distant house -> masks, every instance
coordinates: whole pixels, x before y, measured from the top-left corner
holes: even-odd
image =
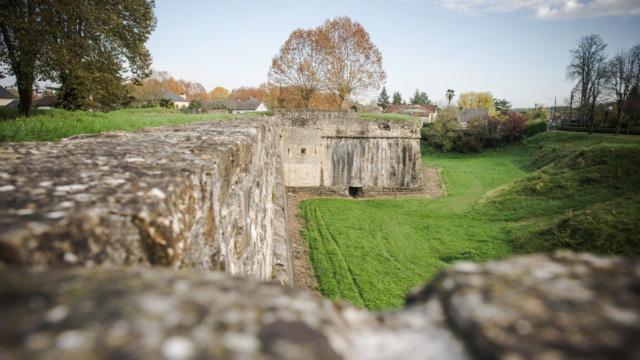
[[[33,106],[36,108],[34,109],[43,110],[55,109],[57,102],[57,97],[53,95],[49,95],[51,96],[45,96],[35,101],[34,100]]]
[[[171,101],[174,105],[176,107],[180,109],[181,108],[185,108],[189,106],[191,102],[191,101],[187,100],[185,95],[184,94],[178,95],[172,92],[168,91],[164,91],[161,97],[161,99]]]
[[[224,101],[224,105],[228,108],[231,113],[239,113],[260,112],[264,112],[269,111],[267,107],[263,102],[253,99],[248,100],[228,100]]]
[[[4,87],[0,86],[0,106],[6,106],[17,99],[18,98],[6,89]]]
[[[225,109],[232,113],[266,112],[269,111],[268,107],[262,102],[258,100],[252,99],[247,100],[234,100],[212,101],[204,101],[203,104],[204,108],[213,109]]]
[[[17,99],[10,102],[6,105],[5,104],[5,108],[10,109],[14,109],[14,110],[18,109],[19,104],[19,100]]]
[[[466,128],[471,120],[481,117],[490,115],[488,109],[461,109],[458,114],[458,122],[461,127]]]
[[[437,118],[437,112],[438,114],[437,106],[433,105],[415,105],[409,104],[395,105],[391,104],[383,111],[386,113],[396,113],[409,115],[420,118],[423,124],[433,123]]]

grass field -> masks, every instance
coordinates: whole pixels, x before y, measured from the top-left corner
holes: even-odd
[[[416,120],[416,118],[410,115],[405,114],[391,113],[366,112],[365,112],[361,113],[357,113],[357,117],[362,120],[385,121],[407,121]]]
[[[126,131],[132,131],[148,127],[185,124],[201,121],[216,121],[232,119],[240,116],[235,114],[188,114],[168,109],[155,108],[151,109],[127,109],[105,113],[93,112],[56,110],[42,111],[37,115],[30,118],[22,118],[0,121],[0,142],[39,141],[53,141],[79,134],[90,134],[102,132],[119,130]],[[244,117],[249,116],[254,117],[261,116],[260,114],[250,113],[241,115]]]
[[[476,155],[459,155],[425,152],[423,159],[424,165],[441,167],[448,196],[431,200],[418,199],[378,200],[318,199],[305,201],[299,205],[307,226],[302,234],[310,248],[311,259],[321,292],[331,299],[345,299],[369,309],[387,309],[403,305],[404,297],[411,288],[422,284],[454,261],[465,260],[481,261],[500,258],[515,253],[552,250],[566,247],[576,250],[640,255],[640,247],[635,236],[640,230],[636,220],[640,209],[640,138],[620,137],[553,132],[539,135],[520,145]]]

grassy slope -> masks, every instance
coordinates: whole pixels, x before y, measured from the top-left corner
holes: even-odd
[[[0,142],[35,141],[53,141],[79,134],[89,134],[117,130],[132,131],[147,127],[184,124],[200,121],[215,121],[231,119],[239,116],[232,114],[186,114],[173,110],[157,108],[153,109],[127,109],[105,113],[95,113],[78,111],[72,112],[61,110],[42,111],[40,115],[29,118],[19,118],[0,122]],[[244,114],[241,116],[260,116],[256,114]]]
[[[402,306],[407,291],[429,278],[452,262],[460,259],[481,260],[497,258],[509,254],[504,226],[500,226],[473,211],[472,207],[487,191],[525,175],[514,163],[514,153],[502,152],[469,157],[437,154],[430,154],[424,157],[426,165],[441,167],[449,196],[433,200],[415,199],[381,200],[315,199],[300,204],[308,225],[303,234],[310,245],[312,259],[322,293],[333,299],[347,299],[358,305],[373,309],[379,309]]]
[[[639,231],[635,218],[640,211],[637,189],[640,184],[636,170],[640,160],[634,152],[640,150],[640,138],[558,133],[540,134],[521,145],[477,155],[450,155],[428,152],[423,158],[426,165],[442,168],[448,196],[433,200],[412,199],[390,200],[375,200],[319,199],[302,202],[301,208],[308,225],[303,234],[311,249],[311,256],[321,292],[332,299],[344,299],[373,310],[402,306],[407,291],[420,284],[455,260],[485,260],[497,258],[516,252],[547,250],[575,245],[575,249],[594,251],[592,240],[587,244],[579,244],[595,236],[608,246],[612,237],[618,245],[610,252],[629,253],[635,248],[631,236]],[[609,252],[604,248],[596,248],[596,252]],[[548,179],[541,186],[539,178]]]
[[[606,254],[622,254],[640,256],[640,238],[636,235],[640,229],[637,217],[640,212],[640,138],[627,136],[595,135],[568,133],[551,133],[530,139],[526,144],[530,154],[526,163],[528,168],[537,170],[529,176],[491,194],[478,206],[478,210],[493,218],[509,221],[511,225],[509,240],[514,250],[520,252],[547,251],[562,248]]]

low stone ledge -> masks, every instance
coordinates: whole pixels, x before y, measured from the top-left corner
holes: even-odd
[[[92,269],[81,268],[42,272],[12,269],[0,272],[0,317],[5,325],[0,328],[0,358],[93,358],[97,357],[190,359],[195,358],[310,359],[463,359],[471,358],[534,359],[635,359],[640,355],[640,265],[639,261],[562,253],[551,256],[535,255],[482,264],[460,263],[441,273],[429,285],[410,295],[408,307],[403,310],[374,314],[343,304],[335,304],[305,292],[269,283],[237,278],[221,273],[177,272],[158,268]]]
[[[275,199],[285,194],[281,178],[276,176],[281,166],[278,127],[272,118],[156,128],[130,133],[120,132],[74,137],[54,142],[0,144],[0,265],[36,265],[49,267],[88,266],[154,265],[205,270],[223,270],[235,274],[244,274],[268,280],[273,276],[274,233],[285,226],[285,214],[276,212]]]

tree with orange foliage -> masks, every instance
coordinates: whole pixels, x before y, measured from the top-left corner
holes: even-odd
[[[264,100],[270,108],[293,108],[298,107],[298,103],[299,97],[296,89],[292,87],[278,86],[273,84],[269,84],[267,88],[267,92]]]
[[[207,100],[207,92],[203,85],[198,82],[193,82],[180,79],[178,82],[182,87],[183,91],[175,94],[181,95],[185,95],[186,98],[190,100]]]
[[[218,86],[219,87],[215,87],[208,95],[208,98],[211,100],[220,101],[225,100],[229,97],[230,93],[226,88]]]
[[[305,108],[308,108],[313,95],[324,88],[326,76],[326,62],[324,58],[324,50],[320,41],[322,37],[318,34],[318,30],[306,30],[298,29],[293,32],[282,46],[278,55],[272,59],[272,64],[268,75],[269,81],[277,86],[284,87],[291,87],[297,90]]]
[[[253,99],[261,101],[266,97],[267,91],[266,85],[262,85],[258,88],[254,87],[244,87],[237,88],[232,90],[231,94],[229,95],[229,99],[234,100],[239,100],[241,101]]]
[[[372,42],[369,35],[361,24],[353,21],[348,17],[338,17],[327,21],[320,27],[310,30],[296,29],[281,47],[279,54],[273,58],[269,73],[269,80],[271,84],[288,92],[292,89],[296,89],[301,103],[305,107],[312,107],[322,109],[338,108],[343,109],[352,97],[380,88],[386,79],[386,74],[382,67],[382,54]],[[332,100],[333,106],[326,102]]]
[[[386,78],[386,74],[382,66],[382,54],[372,42],[369,35],[362,25],[345,16],[326,21],[320,28],[321,41],[327,68],[327,88],[335,94],[340,108],[344,106],[346,101],[352,96],[378,89],[384,82]]]

